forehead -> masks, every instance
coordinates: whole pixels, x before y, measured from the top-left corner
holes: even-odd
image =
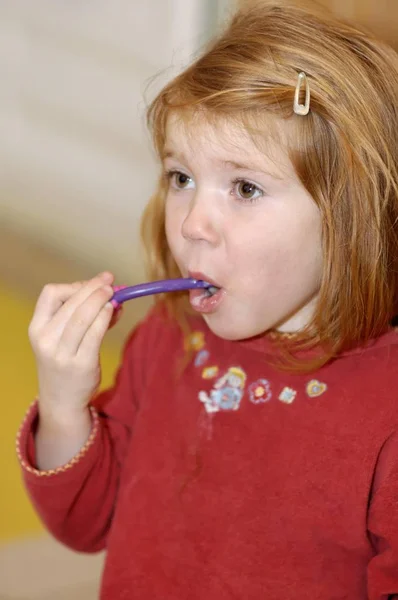
[[[272,169],[276,176],[285,176],[292,173],[293,168],[290,162],[286,148],[283,143],[284,135],[283,130],[275,120],[268,123],[268,128],[254,130],[249,133],[243,125],[231,119],[215,117],[196,113],[179,113],[173,112],[167,118],[165,142],[162,154],[164,159],[169,154],[177,155],[181,153],[187,157],[204,158],[210,161],[228,163],[244,164],[250,166],[253,170]]]

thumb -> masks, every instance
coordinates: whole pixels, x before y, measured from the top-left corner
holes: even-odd
[[[108,329],[110,329],[115,326],[121,317],[123,313],[123,307],[124,306],[120,305],[114,310]]]

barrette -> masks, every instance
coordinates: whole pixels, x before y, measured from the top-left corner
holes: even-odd
[[[298,74],[298,79],[295,92],[294,103],[293,109],[296,115],[305,116],[309,113],[310,107],[310,88],[307,76],[303,71]],[[305,103],[303,104],[300,103],[300,96],[301,90],[303,83],[305,86],[305,93],[306,91],[305,99]]]

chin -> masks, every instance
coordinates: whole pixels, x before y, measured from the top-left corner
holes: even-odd
[[[264,333],[267,329],[266,327],[247,327],[233,321],[233,319],[229,320],[217,318],[217,315],[204,315],[203,317],[209,328],[215,335],[225,340],[234,341],[248,339]]]

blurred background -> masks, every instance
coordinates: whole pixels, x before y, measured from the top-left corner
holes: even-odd
[[[0,600],[96,599],[103,556],[80,556],[60,546],[44,533],[25,496],[14,451],[15,434],[26,409],[37,392],[34,364],[27,337],[27,329],[37,296],[45,283],[86,279],[107,268],[114,272],[118,283],[134,284],[144,280],[143,258],[138,237],[140,215],[152,191],[157,172],[156,163],[144,122],[145,107],[162,84],[183,68],[208,40],[240,0],[27,0],[0,0],[0,371],[2,386],[2,417],[0,421]],[[322,0],[322,4],[375,30],[396,47],[398,43],[398,0]],[[107,336],[102,352],[103,386],[111,384],[125,335],[148,309],[148,301],[135,301],[126,304],[123,319]]]

